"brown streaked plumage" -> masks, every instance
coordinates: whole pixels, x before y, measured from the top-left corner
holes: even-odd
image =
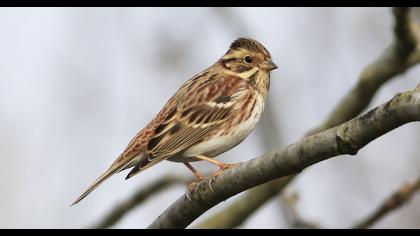
[[[78,203],[110,176],[125,169],[132,168],[126,178],[129,178],[164,160],[184,163],[200,181],[203,177],[189,162],[204,160],[220,166],[220,170],[213,175],[214,178],[223,170],[233,165],[210,159],[234,147],[246,138],[260,119],[268,92],[270,81],[270,71],[278,67],[272,62],[270,54],[265,47],[255,40],[247,38],[239,38],[232,43],[226,54],[210,67],[186,82],[169,100],[163,108],[151,122],[134,137],[123,152],[112,164],[109,169],[94,182],[73,204]]]

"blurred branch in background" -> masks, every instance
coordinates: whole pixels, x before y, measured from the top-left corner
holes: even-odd
[[[410,201],[414,195],[420,188],[420,177],[415,181],[407,183],[402,186],[395,192],[390,196],[371,214],[365,219],[360,221],[357,225],[352,228],[369,228],[381,219],[387,214],[394,210],[399,208]]]
[[[177,184],[184,184],[188,182],[188,180],[175,176],[171,175],[167,175],[151,183],[147,186],[143,186],[128,199],[116,205],[111,211],[106,214],[101,221],[89,228],[108,228],[112,226],[127,214],[131,210],[133,210],[136,206],[141,204],[153,195],[170,186]]]
[[[401,74],[414,65],[420,62],[420,52],[417,47],[419,39],[418,25],[410,18],[410,8],[394,8],[393,11],[395,20],[394,31],[394,39],[390,46],[385,50],[381,56],[363,70],[359,78],[357,83],[335,108],[323,124],[308,133],[311,134],[333,127],[353,118],[362,112],[370,103],[372,99],[381,86],[396,76]]]
[[[394,18],[394,39],[392,43],[379,58],[365,68],[362,72],[355,87],[337,104],[334,110],[321,125],[307,133],[306,137],[312,134],[326,130],[351,119],[355,117],[368,107],[373,97],[383,84],[403,73],[408,69],[420,62],[420,51],[417,47],[419,40],[420,40],[418,26],[410,17],[410,8],[393,8]],[[245,221],[255,210],[251,210],[259,207],[265,202],[252,202],[246,205],[249,209],[240,211],[242,215],[237,215],[237,217],[243,221],[235,220],[235,225],[230,225],[231,228],[237,227]],[[271,184],[277,191],[273,191],[270,187],[260,189],[259,195],[265,196],[265,200],[268,201],[274,196],[280,193],[288,185],[280,183],[275,187],[276,180],[267,184]],[[224,219],[223,211],[215,215],[214,219],[210,219],[206,222],[212,222],[216,227],[222,223],[217,223],[217,218]],[[284,183],[289,183],[296,176],[292,175],[283,178]],[[257,192],[251,192],[245,197],[251,199],[256,198]],[[266,189],[270,189],[271,197],[266,193],[261,193]],[[228,212],[230,208],[227,208],[226,215],[233,215]],[[238,199],[238,203],[233,203],[232,206],[240,204]],[[249,213],[248,217],[242,214]]]
[[[361,229],[369,228],[379,221],[385,216],[393,211],[398,209],[409,202],[415,194],[416,192],[420,190],[420,176],[417,180],[410,182],[404,184],[398,188],[395,192],[382,202],[382,204],[372,213],[364,219],[351,228]],[[296,209],[296,205],[298,200],[298,196],[296,192],[285,196],[284,196],[282,200],[286,207],[286,211],[288,215],[287,219],[290,221],[289,224],[292,228],[305,228],[307,229],[322,228],[319,224],[305,220],[298,213]]]
[[[213,7],[211,9],[216,17],[223,21],[223,24],[226,25],[225,29],[229,30],[228,31],[227,33],[232,34],[233,37],[236,38],[240,36],[242,37],[245,36],[250,35],[250,31],[246,25],[245,26],[244,21],[241,16],[242,15],[235,14],[237,13],[231,9],[233,8],[225,7]]]
[[[405,124],[416,121],[420,121],[420,86],[414,90],[400,93],[386,103],[381,105],[358,117],[333,128],[300,140],[290,145],[270,152],[222,172],[212,183],[212,188],[210,188],[208,179],[198,182],[194,190],[190,191],[190,199],[183,195],[168,208],[151,224],[148,228],[185,228],[206,211],[221,202],[243,191],[275,179],[300,172],[307,167],[330,158],[346,154],[355,155],[362,148],[375,139]]]
[[[318,223],[312,222],[309,221],[302,218],[298,213],[296,206],[299,199],[299,196],[297,192],[293,192],[289,194],[282,194],[284,195],[280,198],[282,205],[285,209],[284,212],[286,213],[286,217],[287,225],[291,228],[312,229],[317,229],[322,228]]]

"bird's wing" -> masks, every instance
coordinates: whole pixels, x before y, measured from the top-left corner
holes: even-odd
[[[148,142],[146,148],[147,158],[145,158],[136,165],[126,177],[129,178],[154,165],[180,152],[204,139],[216,129],[219,129],[222,124],[238,112],[237,101],[247,94],[246,85],[242,79],[235,77],[218,78],[210,75],[208,80],[203,80],[197,81],[191,80],[179,91],[185,93],[174,97],[179,98],[171,105],[175,109],[169,118],[164,119],[154,130],[154,134]]]

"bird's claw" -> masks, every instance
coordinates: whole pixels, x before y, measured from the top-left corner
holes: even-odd
[[[187,188],[186,189],[186,194],[185,192],[186,197],[190,202],[191,200],[190,192],[196,187],[196,185],[201,181],[205,179],[203,178],[198,178],[198,179],[188,184]]]
[[[209,180],[208,184],[209,188],[213,193],[214,191],[211,185],[212,181],[216,178],[212,177],[209,179]]]
[[[209,184],[208,184],[211,191],[214,192],[214,191],[211,185],[212,181],[213,181],[224,171],[235,166],[239,165],[239,163],[227,164],[226,162],[224,165],[220,167],[218,171],[211,176],[209,180]]]
[[[208,184],[209,188],[213,193],[214,191],[214,189],[212,187],[212,183],[221,173],[227,169],[231,168],[235,166],[239,165],[239,163],[230,164],[226,164],[226,163],[222,166],[220,166],[219,170],[212,175],[209,179]],[[204,178],[200,176],[199,176],[196,181],[191,182],[188,186],[186,190],[186,197],[190,202],[191,200],[191,198],[190,193],[200,181],[204,180]]]

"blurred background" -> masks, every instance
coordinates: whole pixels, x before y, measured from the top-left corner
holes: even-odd
[[[242,36],[256,38],[269,50],[279,68],[273,72],[269,97],[269,105],[260,124],[243,143],[217,159],[228,162],[246,161],[270,150],[298,141],[306,132],[320,124],[356,82],[361,70],[380,55],[393,39],[393,16],[390,8],[41,8],[0,8],[0,155],[2,162],[0,166],[0,228],[75,228],[86,227],[97,222],[118,203],[131,196],[133,192],[169,173],[190,178],[191,174],[181,163],[164,162],[127,181],[125,172],[111,178],[79,204],[70,208],[71,202],[95,179],[100,175],[123,150],[134,135],[149,122],[165,103],[186,80],[212,64],[225,53],[233,40]],[[420,125],[408,124],[374,141],[354,156],[342,156],[308,167],[287,189],[300,195],[296,209],[302,217],[328,228],[349,227],[373,211],[385,198],[406,181],[416,179],[420,173],[419,142]],[[178,184],[156,194],[127,214],[114,228],[145,228],[165,209],[185,192],[185,185]],[[278,196],[260,208],[240,228],[288,228]],[[388,215],[373,227],[397,228],[420,227],[420,193],[406,205]],[[376,95],[370,107],[386,102],[397,92],[413,89],[420,80],[420,65],[386,84]],[[192,227],[241,198],[242,193],[218,205],[193,223]],[[208,174],[216,170],[211,164],[195,163],[197,168]]]

